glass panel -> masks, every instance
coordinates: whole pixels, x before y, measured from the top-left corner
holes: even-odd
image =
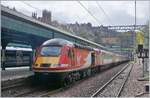
[[[55,46],[46,46],[42,48],[40,54],[43,56],[58,56],[60,53],[61,47]]]

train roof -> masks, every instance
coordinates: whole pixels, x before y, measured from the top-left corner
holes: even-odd
[[[62,46],[67,45],[72,47],[76,47],[85,49],[99,51],[99,49],[97,48],[92,47],[88,46],[81,45],[76,43],[71,42],[67,40],[59,38],[53,38],[55,39],[51,39],[46,41],[42,44],[42,46],[53,45],[58,45]],[[110,54],[115,54],[119,56],[122,56],[120,55],[115,53],[104,49],[101,49],[100,51],[109,53]]]
[[[86,49],[93,50],[93,48],[89,46],[86,46],[75,43],[68,41],[64,39],[58,38],[53,38],[55,39],[51,39],[46,41],[42,44],[43,46],[54,45],[58,45],[62,46],[66,45],[74,47],[82,48]]]
[[[64,39],[58,38],[53,38],[55,39],[51,39],[46,41],[41,45],[58,45],[62,46],[65,45],[69,45],[73,46],[73,43]]]

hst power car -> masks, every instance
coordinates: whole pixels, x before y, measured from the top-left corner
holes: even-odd
[[[74,81],[91,75],[97,72],[100,72],[101,69],[106,67],[113,66],[119,63],[125,62],[129,59],[128,58],[111,52],[105,50],[94,48],[88,46],[84,46],[62,39],[57,38],[49,40],[48,40],[44,42],[36,52],[36,54],[33,66],[33,71],[36,73],[34,74],[40,78],[46,77],[51,79],[54,80],[58,80],[62,82],[64,84],[68,84]]]

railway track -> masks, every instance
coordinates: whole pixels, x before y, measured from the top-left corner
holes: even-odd
[[[9,85],[4,87],[3,86],[1,90],[3,91],[8,90],[21,86],[26,85],[23,83],[16,83],[12,85]]]
[[[44,85],[35,85],[28,83],[26,84],[22,82],[17,82],[11,85],[6,86],[2,88],[2,96],[5,97],[9,96],[10,97],[29,97],[34,96],[32,97],[36,96],[40,96],[46,93],[55,89],[56,88],[48,87],[44,86],[46,85],[42,86]]]
[[[2,86],[1,90],[4,91],[13,89],[24,85],[29,85],[30,81],[31,81],[31,77],[27,77],[29,78],[22,78],[13,80],[9,80],[9,81],[2,82]]]
[[[50,87],[49,87],[46,85],[34,84],[33,79],[33,77],[32,77],[25,79],[26,78],[20,79],[7,81],[3,83],[2,82],[2,87],[1,92],[2,90],[2,96],[4,97],[8,97],[6,96],[11,97],[26,97],[35,96],[39,96],[44,94],[48,92],[49,91],[51,91],[55,89],[56,88]]]
[[[57,89],[51,90],[44,93],[37,97],[52,97],[53,94],[56,94],[62,91],[64,91],[70,88],[75,85],[80,84],[80,83],[85,81],[89,78],[91,77],[86,77],[86,78],[76,81],[70,84],[65,86],[66,87],[61,87]]]
[[[51,95],[64,90],[64,88],[60,88],[50,91],[48,91],[38,96],[39,97],[49,97]]]
[[[128,64],[124,67],[116,74],[105,84],[94,93],[93,94],[91,97],[119,97],[124,86],[129,76],[133,66],[134,65],[130,63]]]
[[[23,92],[16,94],[15,97],[32,97],[37,96],[35,97],[39,96],[40,96],[40,95],[52,90],[53,89],[44,88],[46,87],[42,87],[38,86],[40,87],[36,87]]]
[[[37,97],[37,96],[42,97],[47,96],[60,91],[63,90],[71,86],[71,85],[69,86],[69,85],[65,87],[58,88],[52,87],[47,87],[44,85],[33,85],[31,77],[30,79],[18,79],[14,81],[14,80],[4,82],[2,85],[2,96],[5,97],[9,96],[10,97],[32,97],[30,96]],[[6,83],[7,82],[9,83]]]
[[[79,84],[84,81],[85,81],[89,78],[91,77],[87,77],[87,78],[82,79],[75,82],[71,84],[66,86],[67,87],[55,88],[50,88],[52,87],[47,88],[40,86],[31,87],[33,86],[26,87],[25,85],[25,88],[22,89],[26,89],[26,88],[29,90],[23,90],[19,92],[18,92],[15,94],[11,96],[16,97],[46,97],[53,96],[53,94],[56,94],[62,91],[64,91],[69,88],[70,88],[74,85]],[[18,83],[15,85],[16,84],[3,88],[2,87],[2,91],[7,90],[11,88],[11,89],[20,87],[21,86],[25,84]]]
[[[15,97],[47,97],[58,92],[66,90],[66,89],[72,87],[70,86],[77,84],[75,83],[71,84],[67,86],[58,88],[51,88],[41,87],[43,86],[39,87],[41,86],[37,87],[36,87],[27,91],[16,94]],[[80,81],[78,81],[78,83],[84,81],[82,80]]]
[[[60,92],[62,92],[74,86],[75,85],[80,84],[80,83],[85,81],[89,78],[91,77],[86,77],[86,78],[76,81],[75,82],[70,84],[65,87],[63,87],[53,90],[47,92],[42,94],[39,96],[37,97],[51,97],[56,94]],[[107,70],[109,69],[105,69],[100,72],[102,72]],[[101,73],[97,73],[97,75],[99,74]]]
[[[52,97],[54,95],[52,94],[57,94],[58,93],[66,90],[77,84],[81,84],[80,83],[85,81],[89,78],[91,77],[86,77],[86,78],[76,81],[64,87],[63,87],[49,91],[47,91],[47,92],[42,94],[39,96],[37,97]]]
[[[4,81],[2,83],[1,93],[3,97],[12,96],[13,96],[18,92],[19,92],[20,89],[24,90],[23,89],[23,88],[28,87],[31,85],[32,81],[32,77],[27,77],[29,78],[21,78],[12,80]]]

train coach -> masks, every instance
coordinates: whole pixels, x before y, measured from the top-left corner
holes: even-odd
[[[106,68],[117,64],[119,63],[126,62],[128,59],[125,57],[108,51],[100,49],[94,48],[88,46],[84,46],[77,44],[71,42],[63,39],[56,38],[44,42],[38,49],[36,52],[36,57],[35,55],[34,63],[32,67],[34,72],[35,72],[35,77],[38,77],[38,79],[45,79],[47,78],[51,80],[59,81],[59,83],[64,84],[69,84],[73,82],[74,81],[78,80],[96,73],[101,71],[102,68]]]

